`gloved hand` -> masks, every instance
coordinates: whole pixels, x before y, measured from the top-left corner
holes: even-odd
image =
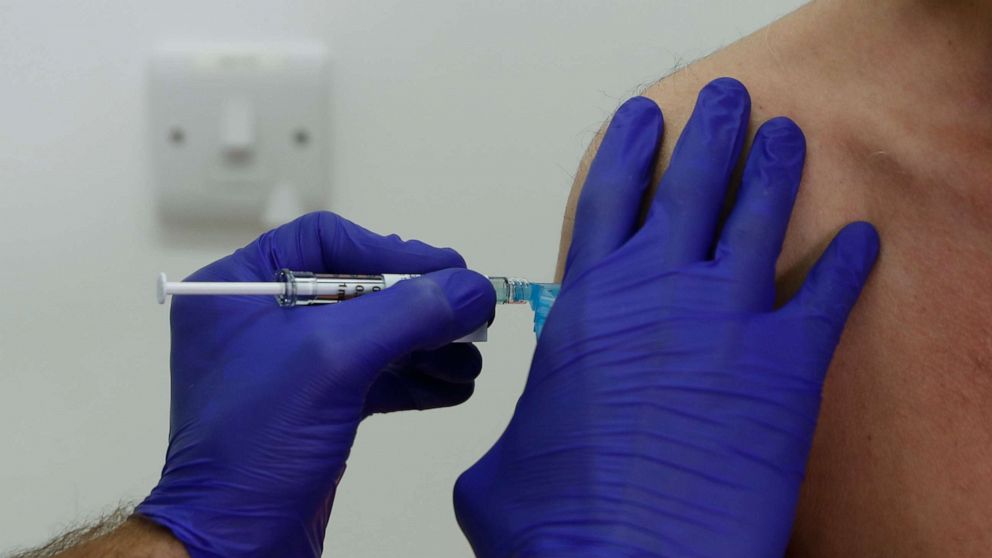
[[[177,297],[172,304],[172,397],[170,442],[161,481],[136,512],[171,530],[193,557],[212,556],[319,557],[333,498],[360,421],[372,413],[451,406],[465,401],[473,392],[473,380],[481,369],[481,355],[471,344],[448,344],[485,323],[494,313],[495,293],[487,278],[464,269],[464,260],[454,251],[377,235],[331,213],[313,213],[267,233],[243,249],[194,273],[190,281],[270,281],[279,268],[343,274],[422,273],[440,270],[337,305],[286,309],[265,297]]]
[[[746,137],[750,103],[745,88],[733,79],[720,79],[704,87],[642,226],[638,227],[639,204],[651,176],[662,128],[662,115],[652,100],[633,98],[616,113],[590,170],[580,201],[562,289],[536,348],[528,381],[508,428],[485,456],[460,477],[454,490],[457,519],[479,557],[592,556],[781,557],[787,543],[817,417],[824,376],[846,319],[877,256],[878,238],[872,226],[862,222],[843,228],[812,271],[798,294],[781,308],[775,309],[775,267],[804,164],[805,140],[798,126],[783,117],[767,122],[756,134],[733,212],[717,235],[721,204]]]

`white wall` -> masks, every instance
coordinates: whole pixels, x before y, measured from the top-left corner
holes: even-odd
[[[478,271],[546,279],[552,277],[562,211],[576,163],[596,128],[637,87],[766,23],[802,3],[798,0],[635,0],[369,1],[173,0],[168,2],[0,0],[0,292],[5,297],[0,318],[0,551],[39,543],[71,523],[141,498],[155,483],[165,450],[168,413],[168,311],[153,302],[152,281],[159,270],[182,276],[252,239],[244,234],[200,238],[195,245],[161,235],[155,222],[145,148],[144,71],[149,50],[160,41],[321,39],[333,55],[329,207],[371,228],[458,248]],[[362,427],[330,524],[326,554],[354,557],[467,555],[449,500],[454,478],[484,452],[504,427],[524,380],[533,343],[524,309],[503,309],[484,348],[486,367],[473,400],[458,409],[370,418]]]

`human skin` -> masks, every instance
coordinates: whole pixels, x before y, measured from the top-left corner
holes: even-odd
[[[122,517],[123,512],[118,512],[112,517],[106,518],[99,524],[70,532],[42,548],[22,554],[17,554],[17,558],[190,558],[182,544],[165,529],[149,521],[139,517]]]
[[[831,237],[846,223],[864,219],[877,226],[885,243],[873,279],[852,315],[827,378],[821,416],[788,555],[805,557],[986,556],[992,548],[992,335],[992,298],[986,290],[992,282],[992,61],[992,1],[919,0],[823,0],[812,3],[748,37],[659,81],[644,92],[663,108],[667,127],[656,173],[660,176],[702,85],[725,74],[741,80],[753,94],[752,125],[782,113],[801,124],[809,141],[806,171],[778,269],[781,297],[790,296]],[[558,273],[567,250],[577,197],[598,142],[597,137],[580,167],[566,211]]]
[[[730,74],[747,84],[753,96],[752,121],[756,123],[780,113],[794,118],[807,133],[808,151],[805,177],[779,267],[783,296],[789,296],[831,236],[847,221],[869,220],[879,228],[885,244],[872,281],[854,312],[827,379],[825,398],[790,553],[794,556],[982,556],[992,547],[992,358],[992,299],[985,290],[992,281],[992,52],[992,6],[983,1],[931,0],[822,0],[652,86],[645,92],[666,111],[666,137],[658,170],[660,174],[701,87],[713,78]],[[133,534],[132,525],[95,542],[112,545]],[[577,186],[566,217],[563,245],[567,247]],[[93,552],[65,556],[115,556],[99,547]],[[154,544],[170,541],[169,535],[153,531]],[[589,156],[581,168],[575,184],[583,184]]]

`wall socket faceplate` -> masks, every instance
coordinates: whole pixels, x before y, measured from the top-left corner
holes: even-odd
[[[149,75],[150,142],[159,213],[168,222],[211,224],[265,224],[283,221],[305,211],[325,208],[328,176],[328,137],[329,91],[326,49],[318,43],[296,43],[288,44],[179,44],[163,46],[154,52]]]

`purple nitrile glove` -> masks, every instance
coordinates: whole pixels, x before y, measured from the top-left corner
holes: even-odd
[[[271,297],[179,297],[172,304],[172,402],[169,446],[162,479],[136,512],[171,530],[193,556],[264,556],[319,557],[333,498],[361,419],[374,413],[457,405],[470,397],[482,358],[471,344],[448,344],[485,323],[494,313],[495,293],[487,278],[464,269],[464,261],[455,251],[374,234],[332,213],[312,213],[265,234],[253,243],[193,274],[190,281],[270,281],[279,269],[348,274],[425,273],[387,289],[335,305],[297,308],[280,308]]]
[[[781,557],[787,545],[818,413],[823,379],[847,318],[875,261],[879,240],[871,225],[856,222],[841,231],[811,272],[800,292],[780,309],[775,307],[775,268],[804,165],[805,139],[797,125],[784,117],[770,120],[756,133],[734,209],[720,227],[721,206],[747,134],[750,100],[744,86],[725,78],[705,86],[642,225],[638,224],[639,207],[650,180],[662,131],[662,114],[652,100],[636,97],[620,108],[607,131],[582,191],[562,289],[539,340],[525,388],[508,428],[485,456],[461,476],[454,491],[459,523],[479,557],[584,556]]]

